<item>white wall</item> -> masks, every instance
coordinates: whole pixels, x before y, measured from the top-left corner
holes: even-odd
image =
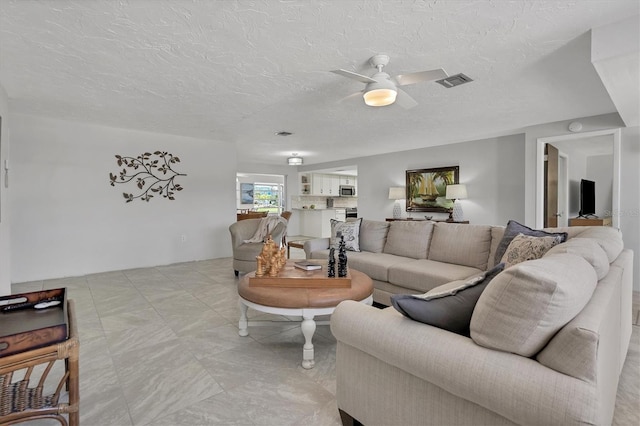
[[[388,200],[389,186],[406,186],[406,170],[448,166],[460,166],[460,183],[466,184],[469,198],[462,201],[465,218],[472,223],[505,225],[510,218],[524,222],[524,134],[518,134],[503,137],[472,141],[387,154],[349,159],[345,163],[358,165],[358,216],[373,220],[384,220],[392,215],[394,200]],[[340,166],[337,162],[303,167],[305,171]],[[413,217],[420,218],[425,215],[448,217],[446,213],[433,214],[434,213],[412,213]],[[407,215],[403,210],[403,217]]]
[[[595,182],[595,187],[596,215],[599,217],[610,217],[612,208],[613,182],[613,155],[596,155],[596,156],[587,156],[586,179],[591,180]]]
[[[634,291],[640,291],[640,178],[640,127],[634,127],[621,129],[621,153],[620,180],[621,184],[620,209],[620,227],[622,231],[625,247],[634,250]]]
[[[11,281],[17,282],[174,263],[178,262],[231,256],[228,226],[235,221],[235,179],[236,167],[235,148],[227,143],[93,125],[24,115],[14,114],[11,118],[11,174],[10,213],[13,218],[11,240]],[[156,150],[167,151],[180,157],[181,161],[175,169],[188,175],[175,180],[185,188],[175,195],[175,202],[156,197],[147,203],[138,199],[126,204],[122,192],[135,192],[135,186],[125,185],[109,186],[109,172],[117,173],[116,154],[134,156]]]
[[[8,97],[2,85],[0,85],[0,117],[2,117],[2,127],[0,137],[0,296],[10,294],[11,292],[11,271],[10,228],[9,188],[5,188],[4,160],[8,159],[9,149],[9,126],[10,120],[8,112]]]
[[[568,129],[569,122],[580,121],[583,125],[582,131],[586,132],[609,129],[622,128],[620,176],[620,227],[626,247],[634,251],[634,291],[640,291],[640,232],[639,228],[640,216],[640,198],[638,189],[640,185],[640,139],[638,127],[625,128],[624,124],[617,113],[612,113],[598,116],[578,118],[524,128],[526,134],[525,161],[526,172],[525,183],[525,223],[529,226],[535,227],[536,221],[536,172],[537,142],[538,138],[571,134]]]

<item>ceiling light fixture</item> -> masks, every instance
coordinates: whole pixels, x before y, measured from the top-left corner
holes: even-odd
[[[298,153],[292,153],[292,157],[290,157],[287,159],[288,165],[296,166],[304,164],[303,163],[303,159],[302,157],[298,157]]]
[[[388,64],[389,58],[387,55],[376,55],[370,59],[370,63],[379,70],[372,78],[376,82],[370,82],[366,85],[363,96],[366,105],[375,107],[391,105],[396,101],[397,93],[396,85],[390,80],[390,76],[386,73],[382,71],[383,67]]]
[[[380,87],[374,87],[376,86],[380,86],[381,82],[376,83],[371,83],[368,85],[363,97],[366,105],[375,107],[382,106],[386,106],[394,103],[397,96],[397,92],[394,87],[390,88]]]

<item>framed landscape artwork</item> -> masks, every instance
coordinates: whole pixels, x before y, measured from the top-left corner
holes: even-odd
[[[242,183],[240,184],[241,194],[241,204],[253,204],[254,200],[254,185],[252,184],[246,183]]]
[[[409,170],[406,171],[406,198],[407,202],[406,207],[406,212],[439,212],[448,213],[453,207],[453,201],[445,198],[447,184],[459,184],[459,166],[449,166],[449,167]]]

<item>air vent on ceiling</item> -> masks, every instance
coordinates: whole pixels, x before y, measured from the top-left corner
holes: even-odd
[[[443,79],[435,81],[447,88],[451,88],[457,86],[473,81],[472,79],[461,73],[459,74],[453,75]]]
[[[280,136],[289,136],[293,134],[293,133],[286,131],[278,131],[280,132],[276,132],[275,135]]]

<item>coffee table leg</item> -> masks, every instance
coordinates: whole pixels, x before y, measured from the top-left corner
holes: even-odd
[[[243,303],[239,301],[240,312],[239,327],[239,335],[245,337],[243,336],[248,336],[248,321],[247,316],[248,306]]]
[[[314,367],[314,348],[312,343],[312,339],[316,329],[316,324],[314,320],[314,315],[304,314],[303,316],[303,320],[301,324],[301,329],[303,334],[305,338],[305,343],[303,347],[303,356],[302,367],[306,369],[310,369]]]

